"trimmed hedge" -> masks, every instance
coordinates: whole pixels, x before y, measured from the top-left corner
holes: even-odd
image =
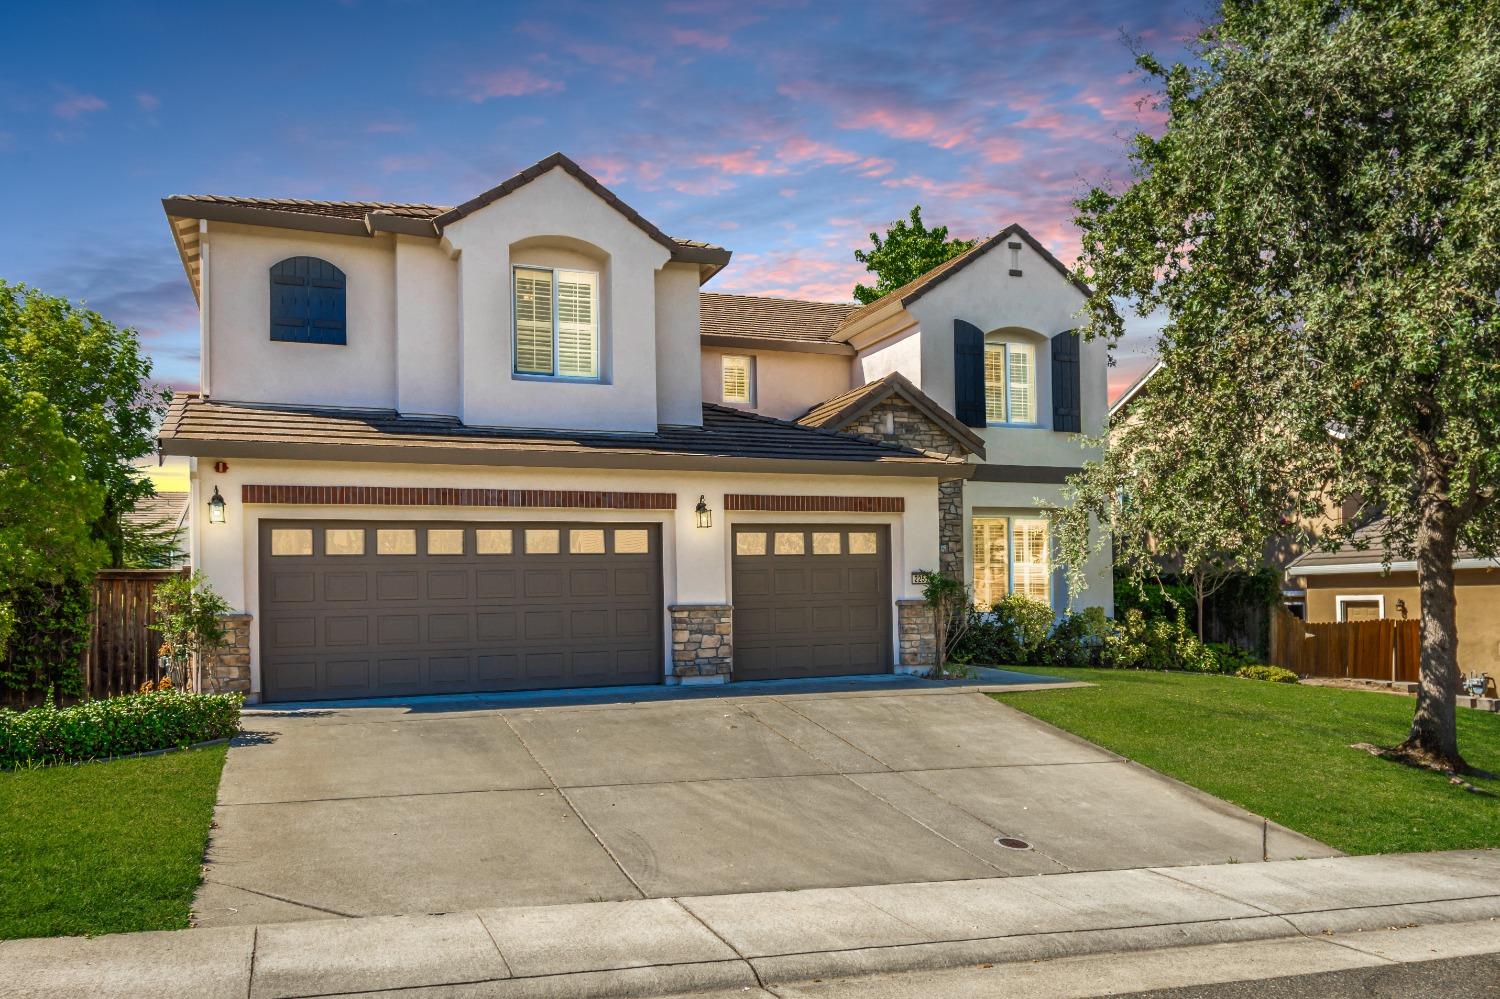
[[[1271,665],[1247,665],[1237,670],[1234,675],[1241,678],[1279,683],[1298,683],[1300,679],[1296,673],[1286,669]]]
[[[91,760],[188,745],[232,736],[239,731],[239,716],[244,698],[239,694],[200,694],[166,690],[127,695],[58,708],[50,703],[21,712],[0,708],[0,770],[21,766]]]

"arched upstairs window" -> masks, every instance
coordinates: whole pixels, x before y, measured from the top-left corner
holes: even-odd
[[[346,344],[346,278],[343,272],[328,262],[318,258],[302,256],[285,259],[270,268],[270,340],[281,341],[341,345]]]

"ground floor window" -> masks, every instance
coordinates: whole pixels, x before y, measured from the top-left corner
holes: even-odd
[[[1337,618],[1340,622],[1355,621],[1377,620],[1385,617],[1384,595],[1336,595]]]
[[[977,606],[986,607],[1010,593],[1019,593],[1051,605],[1051,570],[1049,527],[1047,519],[977,516],[972,519],[973,545],[973,595]]]

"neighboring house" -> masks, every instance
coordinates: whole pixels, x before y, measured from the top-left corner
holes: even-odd
[[[1419,619],[1420,599],[1415,561],[1392,561],[1388,567],[1383,565],[1378,522],[1360,529],[1334,552],[1313,551],[1300,556],[1287,568],[1288,575],[1305,593],[1303,615],[1309,623],[1383,619]],[[1467,672],[1494,672],[1500,668],[1500,560],[1479,558],[1461,549],[1455,553],[1455,581],[1459,667]]]
[[[176,555],[165,564],[155,568],[179,568],[188,564],[188,541],[185,521],[189,505],[190,493],[185,491],[158,491],[155,495],[140,500],[133,509],[123,514],[122,519],[125,524],[140,529],[160,532],[163,541],[170,540]]]
[[[1085,457],[1074,436],[1104,424],[1106,351],[1069,333],[1086,291],[1018,225],[876,302],[860,307],[698,291],[731,260],[729,250],[666,235],[558,153],[459,207],[182,196],[163,203],[201,311],[201,393],[177,395],[160,434],[163,453],[192,458],[191,561],[240,613],[236,644],[219,669],[227,684],[267,700],[918,671],[932,664],[931,616],[920,603],[923,571],[941,567],[971,579],[984,598],[1019,589],[1062,609],[1068,602],[1038,502],[1059,500],[1061,482]],[[1102,557],[1080,602],[1111,607],[1109,564]]]

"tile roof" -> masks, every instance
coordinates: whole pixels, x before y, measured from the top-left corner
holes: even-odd
[[[196,394],[176,394],[159,435],[163,453],[205,456],[289,456],[347,460],[382,460],[410,462],[590,467],[741,468],[751,470],[961,477],[966,464],[907,448],[882,445],[847,435],[706,403],[703,427],[662,426],[654,433],[578,432],[472,427],[448,417],[404,417],[393,411],[252,405],[207,401]]]
[[[142,526],[152,526],[163,523],[179,526],[182,522],[190,494],[182,491],[160,492],[138,501],[134,508],[121,515],[125,522]]]
[[[1302,569],[1315,568],[1325,571],[1365,571],[1365,567],[1382,565],[1386,550],[1381,542],[1384,520],[1377,520],[1356,530],[1333,551],[1310,550],[1293,560],[1286,568],[1287,576],[1297,576]],[[1392,551],[1392,571],[1410,571],[1415,568],[1406,553]],[[1474,552],[1461,546],[1454,551],[1454,561],[1476,559]],[[1499,567],[1500,561],[1486,560]]]
[[[751,295],[704,292],[700,294],[700,329],[703,334],[807,342],[828,342],[838,330],[844,319],[857,307],[852,303],[829,303]]]
[[[986,455],[984,442],[973,430],[962,423],[898,372],[891,372],[881,378],[857,387],[815,406],[797,420],[800,425],[831,430],[841,430],[884,400],[896,396],[903,398],[937,424],[974,454],[982,458]]]
[[[936,286],[988,252],[1002,241],[1013,237],[1022,240],[1086,296],[1092,294],[1091,290],[1074,276],[1070,270],[1018,223],[1013,223],[998,233],[978,243],[970,249],[933,268],[909,282],[874,301],[851,311],[842,325],[846,329],[897,301],[903,306],[909,305]]]
[[[326,217],[359,220],[374,212],[379,212],[421,219],[432,219],[450,210],[450,206],[410,203],[359,201],[330,201],[299,199],[258,198],[205,194],[201,195],[174,195],[168,200],[255,209],[295,212]]]

